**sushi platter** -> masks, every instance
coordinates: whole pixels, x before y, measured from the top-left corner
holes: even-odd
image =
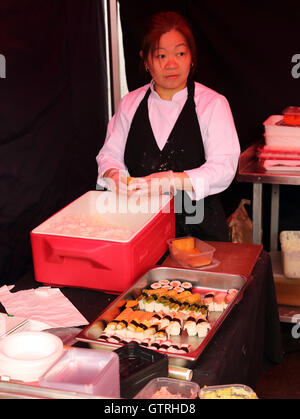
[[[188,269],[161,267],[155,267],[147,272],[126,291],[116,299],[89,325],[77,336],[78,340],[90,343],[91,346],[113,350],[133,341],[143,346],[168,355],[169,364],[189,368],[196,362],[198,358],[221,325],[235,304],[241,300],[249,279],[239,275],[210,272]]]

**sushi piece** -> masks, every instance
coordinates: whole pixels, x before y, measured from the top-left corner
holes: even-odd
[[[208,333],[208,332],[211,328],[211,325],[206,321],[202,319],[198,319],[200,320],[197,320],[197,325],[196,323],[198,337],[206,337]]]
[[[180,351],[180,346],[176,344],[175,345],[174,343],[170,345],[167,351],[169,353],[178,353],[179,349]]]
[[[165,352],[167,352],[169,348],[172,343],[168,341],[165,341],[161,343],[159,347],[159,350]]]
[[[181,285],[181,287],[187,290],[187,289],[191,289],[192,288],[192,284],[189,282],[183,282]]]
[[[160,321],[160,328],[164,328],[168,326],[172,320],[173,319],[171,315],[166,315],[162,317]]]
[[[168,280],[163,279],[165,280],[160,280],[158,281],[161,286],[169,285],[170,283],[170,281]]]
[[[98,339],[101,340],[107,341],[108,340],[110,336],[105,334],[101,334],[103,335],[100,335]]]
[[[160,327],[159,323],[157,324],[155,324],[151,326],[147,329],[144,332],[144,337],[147,338],[148,338],[155,335],[160,329]]]
[[[159,350],[160,346],[161,345],[157,342],[152,342],[150,346],[149,345],[149,349]]]
[[[218,292],[214,297],[213,311],[220,312],[221,312],[225,309],[227,305],[225,302],[225,298],[227,295],[227,293],[223,292]]]
[[[180,349],[181,353],[189,353],[191,348],[191,345],[189,344],[181,344]]]
[[[170,322],[166,329],[167,334],[170,336],[179,336],[182,330],[182,319],[178,317],[174,317]]]
[[[170,285],[162,285],[161,288],[168,290],[172,290],[174,288]]]
[[[157,282],[153,283],[152,283],[150,287],[153,289],[157,289],[161,288],[161,283]]]
[[[180,293],[184,292],[184,288],[180,286],[178,286],[174,288],[175,291],[176,289],[177,293],[181,294]]]
[[[207,306],[209,311],[211,311],[213,309],[214,303],[215,292],[212,292],[205,294],[203,299],[203,303]]]
[[[112,336],[110,336],[107,340],[108,342],[113,343],[121,343],[122,339],[123,338],[118,337],[120,336],[114,335]]]
[[[167,340],[167,333],[165,329],[160,329],[154,334],[154,338],[157,339],[163,340]]]
[[[238,290],[234,289],[229,289],[227,292],[227,294],[224,300],[224,302],[228,305],[235,297],[238,292]]]
[[[117,328],[117,326],[119,322],[118,320],[114,320],[109,322],[104,330],[105,333],[110,333],[108,332],[115,331]]]
[[[180,287],[181,286],[181,282],[176,280],[172,281],[171,280],[170,284],[173,288]]]
[[[184,325],[184,330],[186,330],[188,334],[188,336],[196,336],[197,334],[198,333],[196,320],[197,320],[195,316],[191,316],[189,317],[188,317]]]
[[[160,323],[163,317],[163,314],[156,313],[151,317],[150,321],[149,319],[151,325],[158,324]]]

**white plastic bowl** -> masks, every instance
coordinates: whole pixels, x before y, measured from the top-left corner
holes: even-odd
[[[0,340],[0,375],[4,375],[16,380],[20,380],[28,382],[37,380],[61,355],[63,351],[63,342],[56,336],[46,332],[21,332],[10,335]]]

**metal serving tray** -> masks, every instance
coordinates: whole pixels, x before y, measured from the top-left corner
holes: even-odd
[[[144,288],[148,287],[153,283],[163,279],[187,281],[191,282],[193,286],[193,290],[200,292],[213,291],[222,291],[234,288],[239,290],[235,297],[223,312],[210,312],[208,319],[211,325],[211,329],[205,338],[193,337],[188,336],[185,330],[178,336],[172,336],[172,341],[182,344],[187,343],[191,345],[191,351],[186,354],[172,354],[167,353],[169,360],[169,365],[179,366],[188,368],[192,367],[234,306],[241,301],[246,287],[249,281],[246,277],[231,274],[200,271],[191,269],[160,267],[155,267],[147,272],[126,291],[116,299],[89,325],[83,329],[81,333],[75,338],[80,341],[87,342],[93,347],[113,350],[124,345],[119,343],[109,343],[98,339],[102,332],[101,325],[103,321],[108,322],[117,317],[120,312],[119,308],[125,300],[130,300],[138,298]]]

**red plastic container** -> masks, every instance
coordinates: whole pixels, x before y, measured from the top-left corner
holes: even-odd
[[[63,224],[67,216],[88,216],[93,217],[97,211],[97,199],[101,198],[100,194],[109,194],[111,192],[89,191],[47,220],[31,232],[31,240],[35,277],[38,282],[55,286],[68,286],[95,289],[113,293],[119,293],[125,290],[140,276],[159,261],[168,248],[167,240],[175,236],[175,219],[173,198],[165,195],[157,212],[139,213],[109,213],[101,214],[102,222],[122,228],[130,228],[133,233],[129,238],[122,240],[106,238],[89,237],[61,234],[57,234],[57,229],[53,229],[53,225]]]

